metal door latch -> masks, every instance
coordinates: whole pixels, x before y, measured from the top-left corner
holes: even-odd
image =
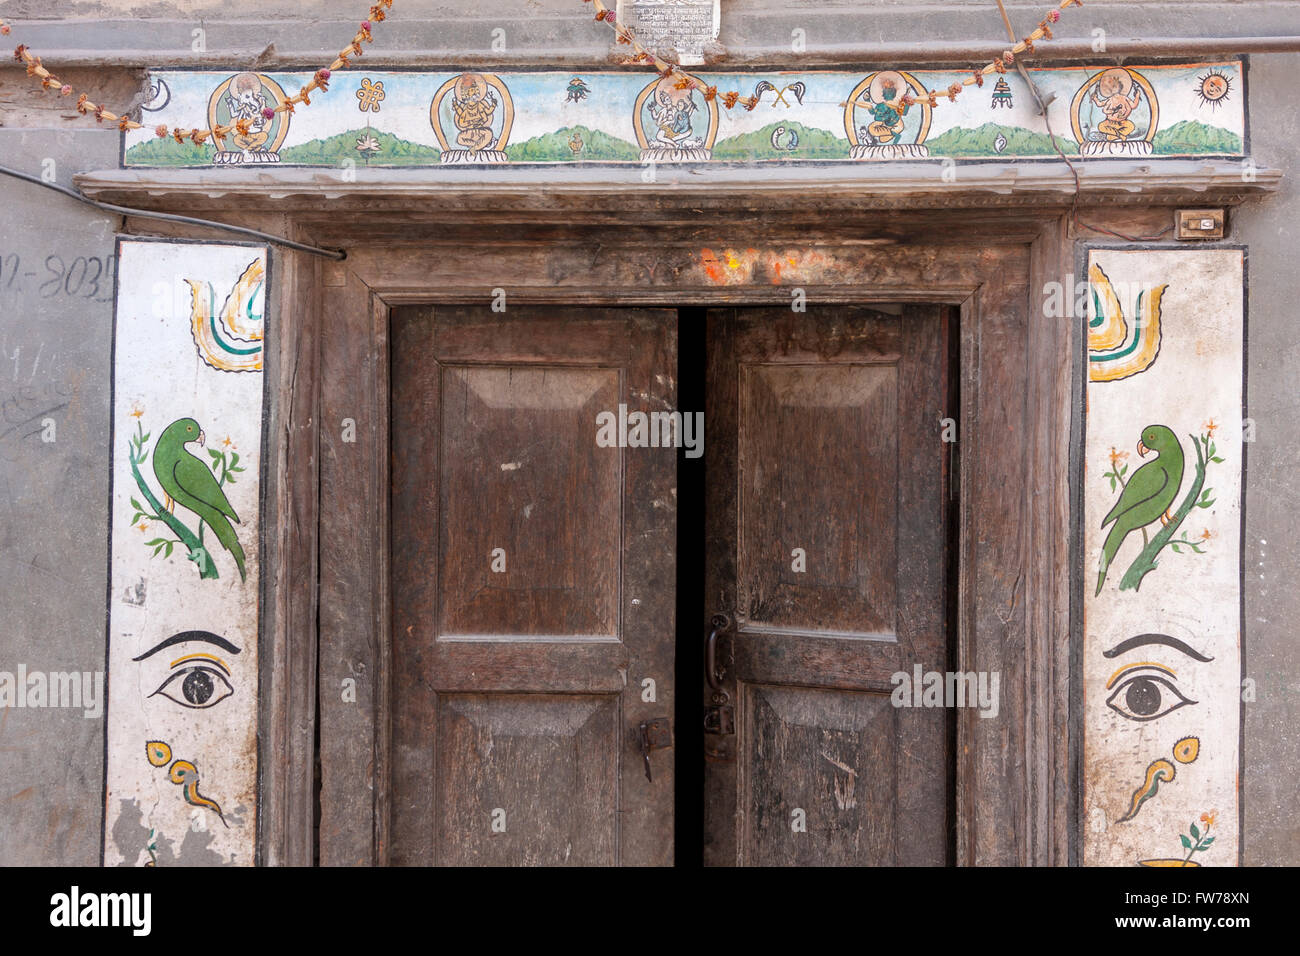
[[[719,735],[731,735],[735,733],[734,710],[730,703],[730,697],[723,687],[722,682],[725,676],[724,669],[718,661],[717,644],[719,635],[731,626],[730,618],[725,614],[716,614],[710,619],[711,629],[706,641],[705,650],[705,661],[706,679],[713,692],[710,705],[704,709],[704,730],[706,734]]]
[[[657,717],[640,723],[638,730],[638,743],[640,752],[643,758],[645,773],[648,781],[652,782],[650,755],[653,750],[672,748],[672,738],[669,717]]]
[[[704,730],[706,734],[721,735],[731,735],[735,733],[734,708],[727,703],[728,697],[724,694],[719,694],[714,696],[714,702],[705,708],[704,717]]]

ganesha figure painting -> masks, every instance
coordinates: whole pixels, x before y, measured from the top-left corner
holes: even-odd
[[[263,74],[244,72],[229,77],[212,92],[208,105],[209,127],[236,125],[236,129],[222,137],[213,137],[218,148],[213,159],[215,165],[276,163],[280,161],[279,150],[289,131],[289,113],[276,111],[276,107],[285,102],[286,97],[280,85],[270,77]]]
[[[447,164],[505,163],[509,161],[505,150],[514,116],[512,98],[504,83],[494,74],[465,73],[444,82],[434,95],[430,108],[430,120],[441,149],[440,163]]]

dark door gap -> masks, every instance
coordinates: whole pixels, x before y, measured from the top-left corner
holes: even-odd
[[[705,431],[702,457],[687,458],[684,449],[679,450],[677,480],[677,650],[675,666],[675,750],[677,790],[675,797],[675,861],[678,868],[701,868],[704,840],[703,819],[703,708],[699,691],[703,673],[703,644],[708,614],[705,592],[705,479],[711,438]],[[678,406],[683,413],[705,412],[707,354],[706,311],[703,307],[678,309]]]

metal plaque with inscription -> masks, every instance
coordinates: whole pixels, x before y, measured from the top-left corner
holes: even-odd
[[[717,40],[720,26],[720,0],[618,0],[616,13],[618,20],[631,28],[642,45],[652,52],[662,54],[675,49],[679,64],[688,66],[704,64],[703,52],[706,45]]]

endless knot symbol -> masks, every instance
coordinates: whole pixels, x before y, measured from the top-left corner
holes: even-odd
[[[359,110],[363,112],[369,111],[380,112],[379,102],[385,99],[385,93],[382,81],[374,83],[368,78],[364,78],[361,83],[361,88],[356,91],[356,95],[359,101]]]

